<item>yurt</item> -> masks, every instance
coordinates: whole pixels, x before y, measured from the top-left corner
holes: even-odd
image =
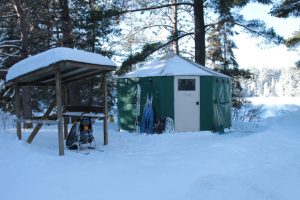
[[[143,115],[146,111],[150,100],[152,109],[154,123],[164,118],[172,119],[175,131],[182,132],[192,132],[209,130],[210,131],[221,131],[231,126],[231,78],[204,66],[195,63],[180,56],[173,54],[169,54],[125,75],[118,78],[117,83],[117,91],[118,121],[120,130],[135,131],[141,131],[136,128],[142,125]]]

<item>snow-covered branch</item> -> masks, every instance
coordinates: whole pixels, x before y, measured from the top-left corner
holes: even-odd
[[[4,19],[5,18],[17,17],[17,14],[9,14],[11,15],[1,16],[0,17],[0,18]]]
[[[135,12],[143,11],[147,11],[159,9],[167,7],[177,6],[186,5],[190,6],[194,6],[194,4],[192,3],[182,2],[180,3],[168,4],[156,6],[151,7],[141,8],[130,10],[125,10],[120,12],[120,14]]]
[[[22,41],[20,40],[5,40],[1,42],[0,41],[0,45],[2,45],[12,43],[17,43]]]
[[[172,26],[168,25],[160,24],[162,25],[158,24],[156,25],[151,25],[145,26],[135,31],[124,38],[125,39],[127,39],[131,36],[138,34],[138,33],[147,29],[153,28],[156,27],[165,27],[172,28]]]
[[[1,45],[0,43],[0,48],[14,48],[21,49],[21,47],[16,45]]]
[[[0,54],[5,56],[12,57],[18,57],[17,53],[12,54],[0,52]]]
[[[271,15],[282,18],[285,18],[293,16],[298,17],[300,16],[300,1],[294,0],[294,2],[292,1],[284,1],[280,4],[275,6],[274,7],[271,11]]]

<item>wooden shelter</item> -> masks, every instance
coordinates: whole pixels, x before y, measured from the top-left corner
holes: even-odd
[[[64,131],[65,133],[65,138],[68,130],[66,120],[63,119],[63,104],[66,108],[68,107],[66,99],[66,92],[62,92],[62,89],[66,90],[68,83],[78,80],[102,74],[103,84],[102,90],[104,94],[102,114],[100,115],[103,120],[104,145],[108,144],[107,113],[107,86],[106,75],[107,73],[116,69],[116,64],[111,60],[100,55],[83,51],[61,47],[59,48],[54,48],[23,60],[17,63],[10,68],[6,77],[6,86],[15,87],[15,96],[17,136],[21,141],[22,137],[21,128],[21,123],[32,122],[36,122],[36,127],[34,128],[27,141],[29,144],[31,142],[43,124],[57,124],[58,128],[58,133],[59,155],[64,155]],[[50,85],[55,86],[56,95],[55,96],[55,100],[52,102],[42,118],[38,120],[27,119],[23,119],[21,115],[20,102],[20,86],[38,86],[40,85]],[[46,120],[55,106],[57,109],[57,120]]]

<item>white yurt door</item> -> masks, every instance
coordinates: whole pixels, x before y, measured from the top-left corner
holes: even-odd
[[[200,76],[174,76],[174,111],[175,131],[200,131]]]

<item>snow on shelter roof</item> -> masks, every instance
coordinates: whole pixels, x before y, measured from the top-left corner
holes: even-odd
[[[9,69],[6,77],[6,81],[10,81],[18,77],[40,69],[45,68],[55,63],[62,61],[73,61],[83,63],[94,64],[92,65],[111,66],[114,70],[117,65],[111,60],[99,54],[92,53],[80,50],[73,49],[64,47],[57,47],[59,48],[54,48],[38,54],[27,58],[15,64]]]
[[[230,78],[230,77],[206,67],[193,62],[175,54],[169,54],[157,60],[156,60],[151,63],[147,64],[140,68],[134,71],[130,72],[120,78],[148,77],[165,76],[193,75],[200,76],[213,76]]]

